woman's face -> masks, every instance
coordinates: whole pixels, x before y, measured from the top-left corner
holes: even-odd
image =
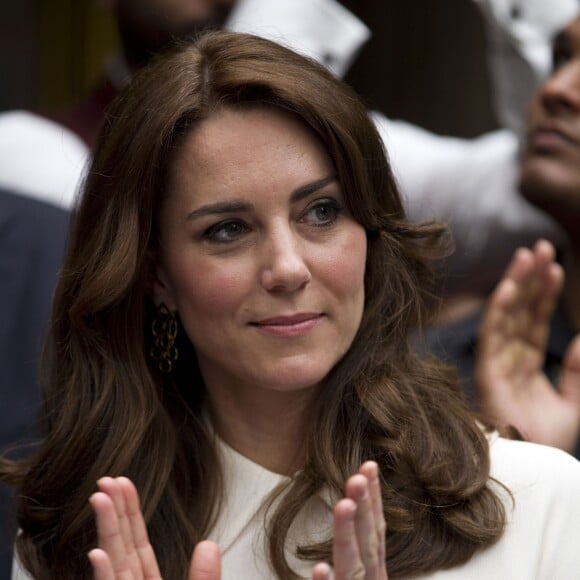
[[[168,194],[160,215],[161,254],[155,285],[155,300],[178,312],[184,328],[197,353],[199,363],[208,391],[215,385],[237,389],[243,385],[283,391],[299,390],[319,383],[348,350],[359,327],[364,305],[364,276],[367,244],[365,230],[350,216],[329,155],[310,130],[288,114],[268,109],[237,110],[225,108],[204,121],[187,137],[170,170]]]

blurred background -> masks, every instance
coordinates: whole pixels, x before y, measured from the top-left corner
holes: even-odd
[[[484,30],[477,11],[471,0],[343,0],[343,4],[361,18],[373,31],[373,38],[365,47],[346,78],[371,106],[394,118],[403,118],[439,133],[470,137],[497,126],[490,104],[489,85],[484,49]],[[118,40],[114,22],[103,0],[0,0],[0,110],[25,109],[36,111],[59,110],[79,101],[96,83],[105,60],[114,54]]]

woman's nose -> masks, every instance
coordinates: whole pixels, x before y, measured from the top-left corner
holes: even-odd
[[[306,249],[304,240],[300,239],[291,229],[287,228],[283,230],[278,230],[264,241],[264,261],[261,276],[262,286],[269,291],[291,292],[299,289],[306,285],[311,279],[311,274],[305,258]]]
[[[545,82],[540,90],[540,96],[542,103],[547,110],[553,113],[561,111],[576,112],[580,112],[580,59],[577,58],[556,69]]]

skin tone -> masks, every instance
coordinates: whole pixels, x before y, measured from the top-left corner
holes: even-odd
[[[367,462],[346,483],[345,498],[337,503],[334,510],[334,544],[333,551],[334,571],[325,563],[319,563],[312,568],[312,580],[359,580],[388,580],[385,562],[385,527],[377,465],[373,462]],[[93,568],[95,580],[162,580],[140,508],[137,491],[129,479],[120,477],[116,478],[102,478],[98,483],[99,491],[91,496],[90,501],[96,517],[99,548],[92,550],[88,556]],[[212,541],[202,541],[195,547],[189,571],[188,580],[221,580],[221,558],[219,547]]]
[[[480,331],[475,376],[483,412],[500,428],[514,426],[526,440],[557,447],[570,452],[574,451],[580,434],[580,336],[572,341],[565,356],[557,390],[553,388],[543,369],[551,318],[563,285],[564,275],[562,267],[555,262],[555,250],[549,242],[540,240],[532,250],[522,248],[517,251],[502,280],[490,298]]]
[[[576,448],[580,435],[580,337],[576,337],[569,346],[564,358],[557,389],[553,388],[542,370],[548,339],[550,321],[559,298],[573,327],[580,331],[580,238],[578,227],[580,216],[580,18],[559,34],[554,43],[554,68],[550,77],[532,98],[528,116],[528,138],[523,152],[520,183],[522,193],[530,201],[551,214],[568,233],[569,245],[565,251],[560,265],[555,263],[555,250],[547,241],[539,241],[532,250],[519,249],[490,299],[480,332],[475,377],[484,412],[500,426],[514,425],[526,439],[572,451]]]
[[[324,377],[347,352],[358,329],[364,308],[364,276],[367,246],[365,230],[350,216],[329,155],[311,131],[287,113],[266,109],[237,110],[222,108],[191,131],[173,162],[166,196],[160,214],[160,258],[153,287],[154,301],[178,312],[184,329],[195,348],[206,387],[213,426],[222,439],[240,453],[271,471],[290,475],[304,463],[301,442],[309,435],[308,410]],[[136,490],[127,478],[102,478],[98,483],[99,491],[90,499],[96,518],[100,546],[89,555],[97,580],[159,578],[159,571],[145,529]],[[345,497],[334,508],[334,579],[386,580],[385,527],[377,465],[368,461],[345,484]],[[211,542],[201,542],[192,557],[189,579],[220,579],[220,549]],[[326,563],[313,567],[312,579],[329,580],[332,572]]]
[[[366,232],[349,214],[329,156],[316,139],[289,115],[267,110],[235,111],[224,109],[196,128],[176,158],[169,186],[171,192],[161,212],[161,258],[154,287],[155,301],[179,313],[183,327],[196,350],[198,361],[205,382],[216,431],[237,451],[268,469],[290,475],[296,465],[280,465],[281,457],[295,457],[296,445],[308,430],[302,419],[316,391],[316,387],[348,350],[360,323],[364,306],[364,274],[366,255]]]
[[[562,262],[566,270],[566,280],[563,292],[563,300],[568,315],[576,329],[580,330],[580,272],[579,258],[580,254],[580,234],[577,227],[580,216],[580,19],[578,19],[559,34],[554,43],[554,69],[550,77],[534,96],[530,105],[528,117],[529,134],[527,144],[523,154],[520,184],[523,195],[530,201],[546,211],[566,230],[570,243]]]

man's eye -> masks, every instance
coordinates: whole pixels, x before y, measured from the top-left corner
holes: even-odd
[[[554,50],[552,57],[552,69],[557,70],[564,65],[570,60],[570,55],[568,51],[562,50]]]
[[[249,230],[248,226],[244,222],[231,220],[229,221],[221,222],[210,227],[203,234],[203,238],[218,243],[225,243],[234,241]]]
[[[565,33],[560,33],[555,39],[552,46],[552,66],[554,71],[569,62],[572,57],[572,49],[568,38]]]
[[[342,206],[335,200],[326,200],[315,203],[307,212],[304,220],[317,226],[327,226],[334,223],[342,210]]]

